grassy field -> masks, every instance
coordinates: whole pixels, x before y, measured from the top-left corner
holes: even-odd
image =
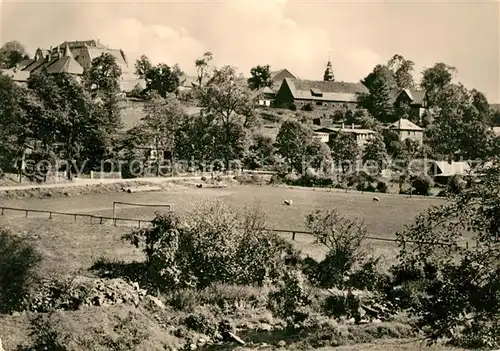
[[[167,192],[155,193],[141,193],[131,194],[121,193],[81,196],[74,198],[35,199],[23,200],[5,200],[4,206],[68,212],[85,213],[113,217],[112,201],[119,201],[143,204],[171,204],[174,211],[182,213],[205,201],[219,199],[242,212],[247,206],[259,208],[266,216],[268,227],[272,229],[306,231],[305,216],[317,208],[337,208],[341,214],[364,223],[370,236],[384,238],[394,238],[394,234],[406,225],[411,224],[417,214],[432,206],[444,203],[442,199],[416,197],[410,198],[398,195],[379,194],[380,202],[374,202],[371,194],[354,192],[345,192],[304,189],[291,189],[275,187],[232,186],[224,189],[196,189],[185,187],[173,188]],[[54,216],[52,221],[44,222],[34,218],[28,221],[8,221],[12,216],[19,219],[24,213],[7,212],[5,216],[0,218],[0,225],[6,221],[18,231],[30,230],[40,237],[70,235],[69,240],[75,240],[85,247],[92,244],[94,235],[107,240],[116,236],[115,232],[123,232],[123,228],[116,228],[109,226],[89,225],[86,218],[78,218],[77,224],[72,223],[73,217]],[[149,220],[155,217],[155,211],[162,212],[163,208],[117,205],[116,217]],[[318,258],[323,255],[322,248],[313,244],[311,236],[303,234],[296,234],[295,245],[311,256]],[[383,241],[370,240],[366,243],[373,247],[380,253],[393,254],[397,248],[395,243]],[[287,206],[282,203],[286,199],[293,200],[293,206]],[[29,214],[38,218],[47,218],[46,214]],[[291,239],[292,233],[283,233],[285,237]],[[83,229],[78,229],[80,223],[84,224]],[[101,249],[104,243],[96,243]]]

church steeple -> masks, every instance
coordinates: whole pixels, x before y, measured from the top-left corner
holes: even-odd
[[[324,77],[323,78],[324,81],[334,81],[334,75],[330,58],[330,52],[329,54],[329,59],[328,57],[327,67],[324,73]]]

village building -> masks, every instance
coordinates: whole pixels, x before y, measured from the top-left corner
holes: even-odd
[[[472,168],[468,161],[433,161],[428,162],[428,170],[427,172],[429,176],[433,177],[436,182],[442,184],[447,184],[450,179],[455,176],[459,176],[464,177],[471,175]]]
[[[87,70],[91,67],[92,60],[100,56],[105,53],[112,55],[123,72],[120,84],[122,91],[130,91],[137,86],[142,86],[145,84],[134,75],[130,67],[126,56],[123,50],[110,48],[104,45],[98,40],[88,40],[86,41],[66,41],[62,43],[54,48],[46,49],[38,48],[35,53],[33,59],[25,60],[21,61],[17,69],[30,74],[46,70],[48,74],[67,73],[80,77]]]
[[[15,83],[22,86],[25,86],[29,77],[29,72],[25,72],[20,70],[16,68],[11,68],[13,69],[0,69],[0,73],[9,77]]]
[[[355,128],[354,124],[351,125],[351,128],[346,128],[344,124],[342,124],[341,127],[323,127],[315,129],[314,132],[315,138],[316,138],[326,143],[330,141],[331,138],[336,136],[336,134],[341,133],[346,133],[353,136],[355,138],[356,142],[360,148],[364,148],[367,142],[373,138],[377,133],[377,132],[369,129]]]
[[[396,95],[394,105],[397,108],[401,108],[404,106],[408,106],[410,115],[421,120],[425,111],[427,107],[425,96],[425,91],[421,90],[411,89],[401,89]]]
[[[424,129],[412,122],[407,119],[399,119],[399,120],[390,125],[388,129],[396,132],[398,136],[400,141],[403,141],[407,139],[411,139],[416,141],[422,144],[423,140]]]

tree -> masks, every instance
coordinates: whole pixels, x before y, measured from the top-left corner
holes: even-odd
[[[243,155],[239,152],[244,150],[245,135],[240,132],[240,127],[248,127],[254,115],[254,106],[255,104],[250,91],[236,74],[235,69],[229,66],[225,66],[219,69],[215,69],[213,75],[206,85],[198,90],[199,100],[200,105],[204,114],[213,117],[213,122],[221,127],[217,136],[217,141],[220,142],[222,150],[227,150],[221,155],[227,166],[232,158],[237,156],[238,160]]]
[[[90,144],[96,147],[89,150],[87,157],[91,160],[89,167],[95,167],[97,161],[110,154],[113,145],[116,140],[117,134],[122,124],[121,118],[120,95],[120,82],[122,71],[120,67],[116,62],[115,56],[105,53],[100,56],[92,60],[91,67],[85,74],[84,82],[94,101],[96,106],[99,110],[101,121],[94,130],[94,141]]]
[[[433,67],[425,69],[422,73],[422,79],[420,85],[426,92],[426,98],[428,107],[433,107],[437,103],[438,99],[437,97],[440,91],[450,84],[454,75],[457,71],[456,68],[447,65],[443,63],[436,63]]]
[[[330,149],[327,144],[317,139],[312,139],[309,143],[306,150],[307,164],[312,168],[317,171],[323,172],[331,170],[332,162],[332,158]]]
[[[364,148],[362,156],[363,162],[367,163],[371,163],[374,165],[374,169],[378,174],[382,170],[387,159],[387,153],[385,145],[383,139],[380,135],[376,135],[371,139],[367,142]]]
[[[252,68],[250,72],[251,76],[247,81],[250,89],[255,90],[266,87],[272,87],[273,83],[269,65],[263,66],[259,65]]]
[[[308,146],[313,137],[312,130],[308,126],[293,120],[287,120],[282,123],[276,139],[276,147],[279,154],[285,158],[291,168],[302,173]]]
[[[380,122],[392,122],[394,110],[392,100],[392,95],[397,86],[396,81],[391,71],[386,66],[378,65],[374,69],[362,82],[369,90],[369,94],[361,94],[358,98],[358,103]]]
[[[434,122],[426,129],[426,137],[434,152],[445,156],[451,158],[458,155],[468,159],[484,158],[492,153],[492,133],[487,122],[490,117],[489,112],[478,103],[464,86],[460,84],[449,84],[438,92],[434,106],[432,110]],[[478,105],[479,109],[474,105]],[[475,96],[478,96],[476,91]]]
[[[137,137],[145,147],[151,146],[156,152],[156,175],[160,176],[160,163],[166,150],[172,152],[175,146],[175,136],[177,131],[180,127],[186,117],[186,113],[181,103],[174,96],[170,95],[165,99],[158,95],[154,95],[144,106],[145,115],[142,119],[141,128],[137,128]]]
[[[201,87],[204,79],[208,79],[210,76],[211,70],[210,63],[213,59],[213,54],[210,52],[205,52],[202,57],[198,59],[195,61],[195,65],[197,69],[197,78],[198,86]]]
[[[253,169],[262,167],[266,165],[269,165],[274,163],[273,155],[275,150],[274,141],[272,137],[265,135],[261,133],[257,133],[252,135],[251,141],[246,159],[249,166]]]
[[[393,73],[396,83],[397,87],[400,89],[410,88],[414,88],[414,82],[412,73],[414,66],[414,61],[406,60],[402,55],[396,54],[388,62],[388,67]]]
[[[345,175],[351,166],[352,168],[355,164],[359,155],[359,148],[357,143],[354,137],[348,133],[340,132],[330,138],[328,145],[330,148],[332,157],[335,162],[342,167],[342,171]]]
[[[476,183],[453,198],[448,203],[428,210],[417,217],[415,223],[397,234],[401,251],[401,266],[408,271],[413,271],[420,287],[411,311],[417,318],[418,325],[428,338],[435,342],[438,338],[445,338],[466,348],[479,349],[483,348],[496,349],[500,346],[500,265],[499,217],[500,209],[500,164],[498,158],[493,158],[489,167],[479,167],[478,172],[484,175],[481,183]],[[463,242],[465,240],[478,243],[465,248]]]
[[[7,68],[7,69],[15,67],[19,63],[27,56],[25,48],[22,44],[17,41],[10,41],[3,44],[3,45],[0,49],[0,68]]]
[[[152,63],[146,55],[143,55],[136,61],[135,66],[135,74],[139,77],[145,79],[147,74],[153,67]]]
[[[177,64],[171,67],[164,63],[160,63],[159,65],[153,66],[145,73],[144,78],[146,81],[146,91],[149,93],[157,93],[164,98],[166,98],[167,94],[176,93],[178,89],[180,82],[180,77],[183,73]]]

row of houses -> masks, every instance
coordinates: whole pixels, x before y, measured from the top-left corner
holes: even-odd
[[[327,143],[339,133],[346,133],[352,136],[356,141],[359,147],[363,148],[378,132],[368,129],[358,128],[353,123],[350,127],[343,124],[339,126],[321,127],[314,128],[314,137],[321,141]],[[423,143],[423,137],[424,129],[412,122],[406,119],[401,119],[385,127],[387,128],[385,129],[393,131],[398,135],[400,141],[403,141],[407,139],[411,139],[416,141],[421,144]]]

